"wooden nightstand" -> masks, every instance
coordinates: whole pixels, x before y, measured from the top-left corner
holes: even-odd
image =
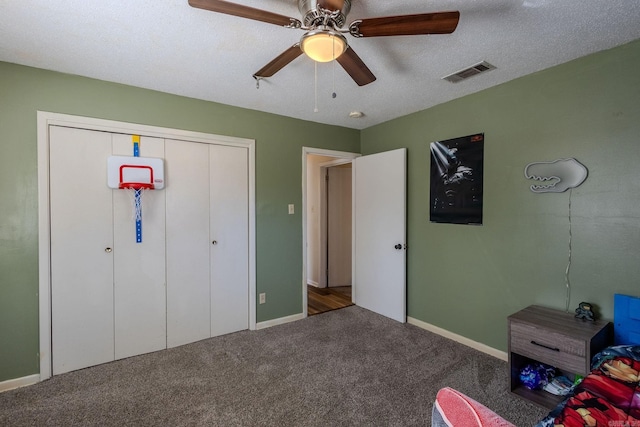
[[[530,390],[519,383],[519,374],[522,367],[533,362],[540,362],[555,367],[571,379],[577,374],[585,376],[590,372],[591,357],[611,343],[612,326],[610,322],[600,320],[592,322],[574,318],[574,314],[538,306],[530,306],[508,317],[508,331],[509,335],[508,348],[510,375],[510,390],[515,394],[550,409],[556,406],[564,397],[556,396],[542,390]]]

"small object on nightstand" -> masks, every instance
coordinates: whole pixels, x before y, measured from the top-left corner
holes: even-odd
[[[595,319],[591,304],[586,302],[581,302],[578,307],[578,308],[575,309],[575,317],[581,319],[590,321],[594,321]]]

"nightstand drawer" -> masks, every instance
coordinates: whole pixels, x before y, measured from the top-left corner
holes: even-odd
[[[511,322],[511,335],[510,339],[511,351],[541,362],[561,369],[573,373],[586,374],[586,344],[584,340],[579,340],[563,334],[521,323]]]

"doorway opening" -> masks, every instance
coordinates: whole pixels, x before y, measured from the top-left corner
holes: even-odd
[[[352,282],[353,233],[352,162],[360,154],[309,148],[303,148],[303,311],[305,317],[353,305],[355,298],[355,288]]]

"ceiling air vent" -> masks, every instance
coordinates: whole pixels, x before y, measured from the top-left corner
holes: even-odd
[[[474,76],[487,71],[497,68],[491,64],[485,61],[484,61],[444,77],[441,79],[454,83],[456,83]]]

